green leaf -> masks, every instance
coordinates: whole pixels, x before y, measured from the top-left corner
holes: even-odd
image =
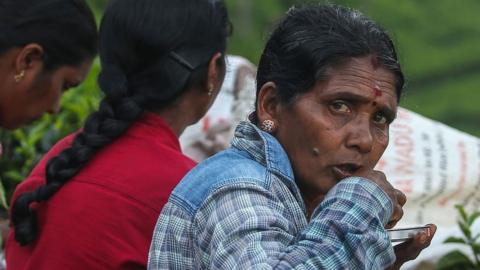
[[[479,233],[476,235],[475,236],[472,240],[475,242],[480,238],[480,233]]]
[[[470,227],[466,224],[462,222],[458,222],[458,224],[463,233],[467,239],[471,239],[471,232]]]
[[[446,239],[443,243],[452,243],[463,244],[467,244],[467,243],[463,238],[455,237],[450,237]]]
[[[471,246],[473,250],[475,253],[476,254],[480,254],[480,244],[476,243],[472,243]]]
[[[475,266],[470,259],[466,255],[459,251],[454,251],[447,254],[440,259],[437,265],[437,270],[460,270],[475,269]]]
[[[18,172],[19,171],[13,170],[11,171],[9,171],[4,174],[5,176],[9,178],[15,182],[19,182],[23,180],[24,178],[25,177]]]
[[[471,226],[472,226],[475,221],[479,216],[480,218],[480,212],[474,212],[473,214],[468,217],[468,225]]]
[[[468,216],[463,206],[461,205],[456,205],[455,208],[457,208],[458,212],[459,212],[461,217],[464,222],[468,222]]]
[[[5,189],[3,185],[0,180],[0,206],[5,207],[3,208],[8,209],[8,205],[6,199]]]

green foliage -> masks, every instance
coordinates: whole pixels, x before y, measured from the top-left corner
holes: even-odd
[[[478,269],[475,266],[466,255],[459,251],[454,251],[449,253],[440,259],[440,260],[437,267],[438,270],[469,270]]]
[[[108,2],[108,0],[86,0],[89,5],[92,9],[97,19],[98,22],[101,17],[102,13],[106,6]]]
[[[269,34],[278,20],[287,11],[287,6],[280,1],[276,0],[263,0],[259,1],[251,0],[242,1],[236,0],[225,0],[226,4],[230,14],[234,32],[229,42],[229,52],[240,55],[249,59],[254,63],[258,63],[260,56]]]
[[[480,212],[476,211],[469,215],[462,206],[456,206],[460,216],[460,220],[458,221],[458,225],[463,234],[463,237],[450,237],[444,241],[444,243],[457,244],[468,246],[472,251],[474,262],[465,254],[457,250],[451,252],[442,257],[439,261],[437,266],[439,270],[467,270],[480,269],[480,242],[478,241],[480,237],[480,232],[473,237],[472,227],[474,223],[480,216]]]

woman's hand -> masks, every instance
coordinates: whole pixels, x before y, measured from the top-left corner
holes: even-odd
[[[430,227],[429,232],[424,231],[417,234],[411,239],[395,246],[394,249],[396,256],[396,260],[394,265],[387,269],[392,270],[398,270],[406,262],[415,259],[419,255],[421,251],[429,246],[433,238],[436,231],[436,226],[432,224],[426,225]]]
[[[389,221],[384,228],[388,229],[393,228],[396,224],[403,216],[403,210],[402,208],[405,204],[407,199],[404,193],[400,190],[396,189],[388,182],[384,173],[380,171],[370,170],[359,171],[356,175],[370,180],[380,186],[390,198],[393,204],[393,211]]]

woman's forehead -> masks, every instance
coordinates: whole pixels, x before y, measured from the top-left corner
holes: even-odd
[[[356,92],[365,92],[364,94],[372,95],[377,97],[385,95],[390,96],[396,99],[396,78],[393,72],[390,71],[380,65],[375,65],[370,55],[366,57],[358,58],[353,58],[343,64],[329,70],[327,84],[326,83],[325,91],[352,90]]]

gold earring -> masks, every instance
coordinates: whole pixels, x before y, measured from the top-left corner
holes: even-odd
[[[25,74],[25,70],[23,70],[18,74],[14,75],[14,79],[16,83],[18,83],[24,78]]]
[[[274,131],[275,127],[275,122],[271,120],[267,120],[269,119],[263,121],[260,128],[264,131],[270,133]]]
[[[208,96],[212,96],[213,94],[214,89],[214,85],[212,84],[211,84],[208,89]]]

